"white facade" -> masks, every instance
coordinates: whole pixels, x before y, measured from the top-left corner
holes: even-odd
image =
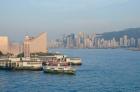
[[[127,47],[128,45],[128,39],[127,35],[124,35],[124,46]]]

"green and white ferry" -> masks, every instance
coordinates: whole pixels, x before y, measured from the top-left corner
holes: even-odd
[[[75,74],[76,70],[70,65],[67,64],[69,63],[66,63],[62,62],[64,63],[58,62],[60,63],[57,62],[55,63],[48,63],[45,65],[43,65],[43,69],[44,73],[48,73],[57,74]]]

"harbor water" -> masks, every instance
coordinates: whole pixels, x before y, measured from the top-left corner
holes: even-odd
[[[82,63],[84,63],[80,66],[74,66],[77,70],[75,75],[55,74],[46,74],[42,72],[44,71],[12,71],[0,70],[0,92],[140,92],[140,52],[138,51],[133,51],[122,49],[50,49],[50,51],[57,52],[61,52],[69,56],[79,57],[82,59]]]

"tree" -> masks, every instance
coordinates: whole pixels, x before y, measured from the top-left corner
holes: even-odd
[[[4,55],[8,57],[10,57],[14,55],[12,53],[8,53]]]
[[[0,51],[0,56],[1,56],[5,55],[1,52],[3,51]]]
[[[23,57],[24,57],[24,53],[23,52],[17,55],[18,58]]]

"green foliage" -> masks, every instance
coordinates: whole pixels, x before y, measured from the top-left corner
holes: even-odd
[[[0,56],[3,56],[4,55],[0,50]]]
[[[19,54],[16,56],[19,58],[24,57],[24,53],[23,52]]]
[[[51,56],[56,55],[60,55],[60,53],[44,53],[41,52],[37,53],[32,53],[31,55],[32,57],[37,56]]]
[[[13,54],[12,53],[8,53],[4,55],[8,57],[13,56]]]

